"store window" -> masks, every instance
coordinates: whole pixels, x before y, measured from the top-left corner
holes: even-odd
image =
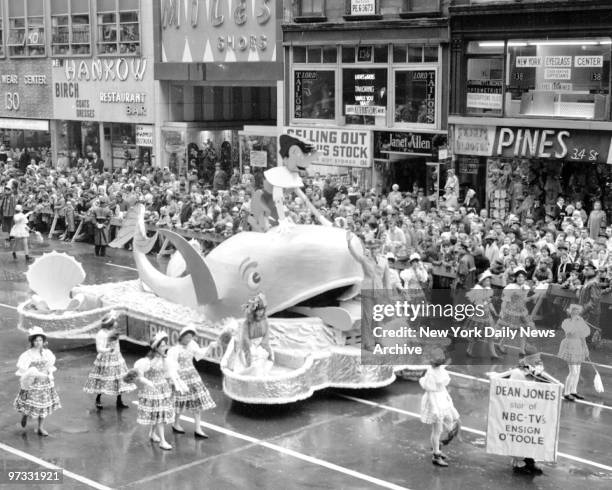
[[[137,148],[135,144],[135,137],[136,125],[132,124],[119,124],[113,123],[111,126],[112,168],[125,168],[133,166],[133,162],[137,154]]]
[[[608,38],[591,38],[586,39],[526,40],[511,40],[507,42],[506,113],[508,117],[526,116],[549,117],[561,117],[602,120],[609,118],[610,106],[610,57],[612,40]]]
[[[299,70],[295,69],[293,73],[294,80],[293,115],[295,119],[316,119],[335,120],[335,71],[331,70]]]
[[[44,9],[45,3],[40,0],[8,0],[9,28],[7,45],[9,49],[9,55],[15,57],[40,57],[45,56],[45,39],[44,20],[45,16]]]
[[[388,90],[387,68],[343,68],[342,73],[343,88],[342,111],[347,125],[373,125],[380,121],[384,126],[386,118]]]
[[[53,0],[51,3],[51,21],[52,33],[51,40],[52,54],[55,56],[76,56],[89,55],[91,52],[89,0]]]
[[[97,47],[99,55],[119,55],[124,56],[131,55],[136,56],[140,55],[140,0],[97,0],[97,13],[98,35]]]
[[[504,42],[495,41],[469,42],[467,51],[466,98],[466,111],[471,114],[488,115],[496,115],[501,116],[503,112],[503,77],[504,55]]]
[[[395,93],[394,122],[400,123],[426,125],[435,127],[437,123],[437,96],[436,92],[437,82],[437,70],[434,68],[430,69],[421,69],[399,70],[395,70]]]

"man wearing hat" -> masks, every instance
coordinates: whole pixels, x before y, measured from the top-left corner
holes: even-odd
[[[380,240],[371,240],[364,243],[365,251],[358,250],[354,242],[356,236],[349,230],[346,235],[349,252],[353,257],[362,267],[364,278],[361,285],[362,295],[362,307],[367,311],[372,311],[376,295],[376,291],[380,295],[381,290],[387,290],[391,288],[391,284],[388,264],[386,260],[378,257],[382,245]],[[362,317],[367,321],[362,324],[362,348],[371,351],[374,349],[376,342],[372,332],[374,327],[371,315],[367,314]]]
[[[331,224],[310,201],[301,189],[304,185],[299,172],[306,172],[309,166],[314,162],[318,155],[315,144],[292,135],[284,134],[279,137],[280,147],[279,151],[283,161],[283,165],[272,168],[265,171],[264,189],[256,192],[251,203],[251,217],[249,222],[254,231],[265,231],[269,227],[268,222],[269,217],[277,220],[279,224],[287,225],[284,208],[284,189],[291,189],[302,199],[304,203],[321,224],[331,226]],[[330,205],[330,199],[326,200]]]
[[[553,260],[553,280],[558,283],[562,283],[566,280],[569,275],[570,271],[572,270],[573,264],[569,256],[568,249],[568,245],[564,242],[562,242],[557,245],[558,256]]]
[[[92,218],[94,231],[94,247],[96,256],[105,256],[105,251],[109,241],[109,233],[110,221],[112,217],[112,213],[108,205],[108,200],[105,195],[98,198],[98,205],[91,208],[89,213]]]
[[[9,241],[10,239],[8,235],[11,229],[13,220],[13,216],[15,212],[15,207],[17,204],[17,194],[13,190],[11,186],[7,183],[4,188],[3,192],[0,195],[0,217],[2,221],[2,231],[8,234],[5,240]]]
[[[528,345],[525,349],[525,354],[520,358],[516,367],[501,373],[490,372],[486,373],[489,377],[497,377],[525,381],[562,384],[561,382],[546,372],[539,353],[535,347]],[[513,469],[515,473],[530,475],[538,475],[543,473],[542,469],[538,466],[533,458],[526,458],[514,457],[512,460]]]

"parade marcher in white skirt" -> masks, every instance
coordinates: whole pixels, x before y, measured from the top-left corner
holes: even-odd
[[[585,361],[589,358],[589,352],[586,339],[591,333],[589,326],[582,317],[583,307],[578,304],[571,304],[568,309],[570,317],[563,321],[561,327],[565,333],[565,337],[562,341],[557,355],[568,363],[569,373],[565,381],[564,388],[564,398],[568,401],[582,400],[584,397],[577,393],[577,387],[580,377],[581,363]]]
[[[22,206],[18,204],[15,207],[15,214],[13,217],[13,225],[10,231],[10,237],[14,239],[12,245],[12,255],[14,259],[17,259],[16,251],[18,246],[21,245],[25,255],[26,262],[30,261],[28,242],[30,230],[27,224],[28,219],[26,214],[24,214]]]
[[[419,383],[425,391],[421,403],[421,421],[432,426],[431,438],[432,452],[432,464],[444,467],[448,466],[447,457],[440,449],[440,445],[446,445],[457,435],[460,426],[458,413],[446,388],[450,381],[450,377],[444,366],[449,362],[441,348],[433,349],[431,363],[424,376],[419,379]],[[445,429],[449,434],[441,440],[442,434]]]
[[[21,426],[26,428],[28,416],[38,420],[37,433],[42,436],[49,436],[44,427],[44,421],[47,416],[61,407],[60,400],[55,388],[53,374],[56,370],[55,363],[56,358],[52,352],[45,347],[46,335],[40,327],[33,327],[29,332],[29,340],[31,348],[20,355],[17,362],[17,370],[16,375],[20,377],[20,390],[14,402],[15,409],[22,414]]]
[[[513,271],[515,278],[515,283],[510,284],[505,287],[502,293],[502,304],[500,310],[500,316],[497,325],[498,329],[505,328],[509,328],[513,330],[517,330],[521,327],[526,327],[535,328],[535,325],[529,313],[526,305],[530,299],[526,294],[531,290],[526,283],[527,273],[523,267],[518,267]],[[520,349],[519,355],[525,355],[526,340],[524,336],[519,335]],[[499,345],[501,352],[506,352],[503,346],[504,337],[501,337]]]
[[[486,327],[494,327],[494,322],[493,315],[497,314],[492,303],[493,291],[491,288],[491,282],[492,274],[489,270],[485,270],[478,278],[478,283],[466,295],[467,299],[474,305],[483,307],[484,315],[480,316],[476,315],[471,316],[466,323],[464,328],[468,330],[473,329],[483,332]],[[490,357],[494,359],[500,359],[495,350],[493,339],[489,339],[487,343]],[[473,349],[475,342],[471,336],[466,351],[468,357],[473,357]]]
[[[85,393],[96,394],[96,407],[102,410],[101,395],[117,396],[116,407],[120,409],[129,408],[122,400],[122,394],[136,389],[136,385],[126,383],[122,380],[128,371],[127,365],[120,351],[119,334],[117,327],[117,315],[114,311],[102,319],[100,329],[96,335],[96,344],[97,356],[84,388]]]
[[[179,419],[181,413],[185,410],[194,413],[195,427],[195,437],[208,438],[201,428],[201,411],[211,409],[216,406],[194,365],[194,360],[201,360],[207,356],[214,344],[210,344],[207,348],[202,348],[193,340],[196,332],[194,327],[188,326],[181,330],[177,344],[168,350],[167,359],[171,373],[176,373],[181,380],[185,383],[188,389],[187,393],[182,393],[175,388],[173,389],[174,399],[174,405],[176,417],[172,428],[175,433],[185,433]]]
[[[126,382],[139,381],[143,386],[139,393],[137,417],[137,423],[150,426],[149,437],[153,442],[159,442],[160,449],[171,450],[172,446],[165,440],[164,424],[173,424],[175,420],[174,400],[170,381],[181,392],[187,392],[187,387],[176,375],[172,375],[167,364],[166,354],[168,349],[168,334],[159,331],[151,342],[149,354],[135,363],[134,368],[136,374],[129,372],[124,379]]]

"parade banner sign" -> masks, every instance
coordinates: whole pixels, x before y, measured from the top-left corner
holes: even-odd
[[[346,167],[355,167],[368,168],[371,166],[372,156],[371,131],[363,130],[351,130],[320,128],[309,128],[287,127],[283,129],[286,134],[294,135],[312,142],[316,145],[319,153],[316,165],[326,165]]]
[[[499,378],[492,378],[490,384],[490,392],[486,444],[486,453],[526,458],[528,457],[545,462],[555,462],[557,457],[558,434],[559,430],[561,401],[561,385]]]

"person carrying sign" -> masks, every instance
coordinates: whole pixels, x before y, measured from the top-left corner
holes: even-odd
[[[532,345],[527,345],[525,349],[526,353],[519,361],[517,366],[511,369],[501,373],[496,373],[492,372],[486,373],[490,377],[506,378],[514,380],[562,384],[549,374],[545,372],[543,363],[539,352]],[[536,463],[534,458],[528,457],[523,458],[519,457],[512,457],[512,464],[515,473],[530,475],[538,475],[543,473],[542,469]]]

